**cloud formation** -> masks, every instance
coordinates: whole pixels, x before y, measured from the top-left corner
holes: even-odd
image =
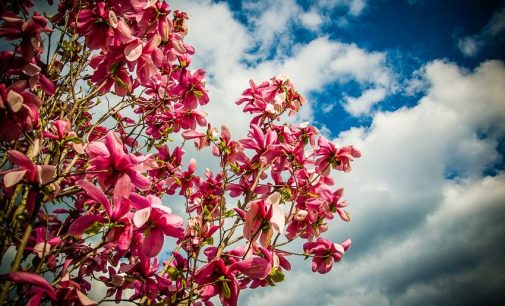
[[[354,221],[331,230],[325,237],[339,242],[350,236],[354,245],[345,260],[324,277],[313,275],[307,262],[294,258],[294,271],[288,274],[286,282],[277,287],[243,292],[239,303],[245,305],[269,304],[290,305],[502,305],[505,298],[500,289],[505,287],[505,253],[496,243],[505,239],[505,228],[502,221],[505,216],[505,174],[495,168],[503,163],[503,143],[505,135],[505,67],[502,61],[486,61],[472,71],[446,61],[432,61],[418,71],[404,94],[422,96],[414,106],[384,112],[380,103],[397,91],[398,75],[389,65],[386,52],[365,49],[355,44],[345,43],[320,35],[307,41],[293,41],[289,32],[291,22],[313,30],[326,21],[325,1],[320,1],[311,9],[305,10],[296,4],[276,19],[251,4],[249,11],[255,12],[253,26],[239,22],[226,4],[196,1],[175,2],[173,7],[185,9],[191,16],[188,42],[196,47],[193,67],[205,67],[208,72],[208,86],[212,102],[208,107],[209,121],[215,125],[228,124],[234,137],[245,136],[247,118],[233,102],[247,85],[250,78],[260,81],[281,73],[289,75],[304,96],[324,92],[331,84],[354,84],[359,90],[346,92],[344,87],[342,105],[352,116],[372,118],[370,126],[357,126],[341,133],[335,141],[340,145],[355,144],[365,155],[356,162],[352,173],[335,177],[345,188]],[[321,101],[314,101],[298,119],[317,120],[316,106],[331,113],[333,107]],[[258,45],[272,46],[279,41],[280,50],[291,49],[288,53],[258,49]],[[258,28],[261,22],[269,23],[273,34],[264,34]],[[366,3],[358,10],[360,1],[338,1],[355,4],[356,17],[366,9]],[[284,41],[275,40],[282,34],[289,38]],[[352,6],[345,6],[349,16]]]
[[[505,6],[501,10],[496,12],[491,19],[482,29],[480,33],[472,36],[468,36],[461,38],[458,42],[458,46],[463,55],[470,57],[475,57],[481,50],[483,48],[491,44],[505,32]]]
[[[346,197],[351,203],[352,222],[325,235],[336,242],[350,235],[353,239],[353,248],[348,257],[326,278],[310,277],[310,272],[296,272],[288,277],[287,286],[253,293],[244,298],[245,305],[252,305],[273,299],[277,305],[311,305],[501,305],[505,300],[505,296],[501,290],[505,285],[505,250],[496,244],[505,238],[505,226],[502,221],[505,216],[505,173],[485,175],[487,168],[503,161],[498,149],[498,143],[505,133],[505,67],[501,61],[487,61],[471,72],[465,71],[453,63],[435,61],[424,67],[424,76],[429,83],[429,89],[416,106],[389,112],[377,112],[370,128],[354,128],[341,134],[336,141],[340,144],[354,143],[365,155],[355,162],[353,172],[335,177],[346,187]],[[287,289],[291,295],[281,295]]]

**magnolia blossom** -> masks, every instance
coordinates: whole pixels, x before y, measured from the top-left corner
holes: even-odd
[[[5,255],[9,247],[18,250],[11,271],[0,278],[10,283],[0,294],[0,304],[42,304],[97,305],[87,296],[99,280],[107,288],[102,300],[127,301],[144,305],[212,305],[212,297],[219,297],[223,305],[237,305],[241,290],[272,286],[284,280],[284,272],[291,269],[289,258],[301,252],[293,248],[303,244],[304,255],[312,258],[312,271],[326,274],[350,246],[350,239],[338,245],[318,237],[329,228],[331,219],[350,220],[346,201],[341,200],[343,192],[329,175],[331,169],[349,172],[351,161],[361,155],[353,146],[338,148],[307,123],[291,124],[281,121],[298,112],[304,101],[287,76],[278,76],[264,82],[251,81],[237,102],[252,117],[243,123],[249,126],[249,134],[242,139],[233,139],[231,131],[224,125],[219,131],[208,122],[202,107],[209,102],[205,79],[206,71],[190,66],[195,48],[185,43],[189,14],[172,9],[165,0],[60,0],[55,15],[48,19],[38,12],[31,14],[32,0],[4,0],[0,6],[4,11],[0,17],[0,38],[12,42],[13,48],[0,52],[0,153],[4,154],[1,172],[0,205],[3,228],[0,232],[0,255]],[[195,156],[183,156],[188,139],[203,154],[214,155],[216,170],[198,169]],[[54,30],[64,40],[47,50],[53,37],[46,35]],[[206,160],[198,166],[215,164]],[[125,115],[131,108],[135,116]]]
[[[250,209],[246,212],[245,222],[243,230],[243,234],[246,239],[250,241],[254,241],[260,236],[260,241],[263,246],[268,246],[273,235],[273,228],[279,233],[282,233],[285,223],[285,216],[279,205],[280,199],[281,197],[279,193],[274,193],[264,200],[259,200],[251,202]]]
[[[350,248],[351,244],[351,240],[349,238],[340,244],[334,243],[330,241],[323,238],[319,238],[314,242],[308,242],[304,244],[303,248],[305,253],[312,256],[312,271],[324,274],[330,271],[333,265],[333,262],[339,262],[346,251]]]
[[[148,178],[142,175],[139,170],[143,169],[144,161],[145,163],[150,156],[137,156],[125,153],[121,140],[110,130],[107,134],[104,142],[96,141],[89,144],[85,149],[90,159],[90,166],[87,170],[92,173],[95,171],[99,181],[103,186],[108,187],[114,185],[118,188],[121,188],[121,194],[128,196],[133,186],[143,190],[148,188],[151,184]]]
[[[15,185],[23,179],[24,179],[29,183],[35,183],[39,184],[44,185],[50,182],[54,176],[56,169],[55,165],[37,165],[30,160],[26,155],[16,150],[11,150],[7,152],[10,159],[14,165],[18,166],[18,169],[9,170],[3,173],[4,177],[4,183],[5,187],[11,187]]]
[[[323,137],[320,137],[318,143],[319,149],[314,152],[314,156],[318,157],[316,160],[316,165],[319,172],[324,174],[326,176],[330,174],[331,168],[342,171],[347,172],[351,171],[350,163],[353,159],[361,156],[360,152],[352,146],[349,146],[337,149],[335,145],[327,140]]]
[[[164,241],[164,235],[166,235],[178,238],[182,238],[184,233],[182,226],[183,220],[180,216],[173,214],[171,208],[162,205],[161,200],[155,196],[149,194],[146,198],[136,194],[132,194],[131,199],[134,206],[137,210],[134,215],[133,222],[137,228],[144,228],[145,237],[142,244],[142,248],[145,255],[149,257],[154,257],[161,251]]]

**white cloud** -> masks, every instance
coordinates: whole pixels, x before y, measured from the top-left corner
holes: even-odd
[[[347,9],[349,14],[355,16],[359,16],[363,12],[367,5],[367,1],[363,0],[321,0],[317,1],[317,3],[320,7],[328,9],[333,9],[337,7],[342,7]]]
[[[471,72],[450,63],[435,60],[423,69],[429,87],[425,96],[413,108],[404,108],[391,112],[376,112],[370,129],[354,128],[341,134],[336,141],[338,145],[353,144],[362,150],[363,157],[355,162],[352,173],[335,175],[337,184],[346,187],[345,198],[351,202],[350,210],[353,217],[351,223],[333,228],[323,236],[338,241],[350,235],[353,239],[353,247],[343,262],[323,277],[292,273],[287,275],[287,285],[255,293],[244,297],[247,306],[275,297],[276,305],[287,305],[308,303],[322,305],[470,305],[482,304],[497,305],[505,299],[500,289],[505,283],[502,276],[505,271],[505,253],[498,245],[505,237],[505,227],[502,221],[505,214],[505,172],[494,176],[484,176],[484,169],[503,161],[496,147],[505,134],[505,65],[498,61],[487,61]],[[282,299],[278,297],[279,292],[285,292],[289,288],[296,288]],[[305,272],[310,270],[309,264],[305,262]],[[446,177],[453,172],[457,178]]]
[[[386,65],[386,54],[379,52],[370,52],[352,44],[347,44],[330,40],[326,37],[317,38],[305,44],[296,44],[291,47],[291,56],[281,55],[265,60],[261,54],[257,55],[250,53],[250,48],[270,38],[265,38],[266,32],[282,32],[291,39],[285,28],[296,12],[302,12],[301,8],[294,3],[274,16],[269,14],[277,11],[270,7],[264,14],[258,15],[257,20],[263,20],[270,29],[249,29],[234,18],[228,6],[222,3],[214,3],[204,0],[196,1],[174,1],[173,8],[185,10],[190,15],[189,32],[186,41],[195,47],[196,53],[193,59],[192,67],[204,67],[208,73],[208,87],[212,102],[205,108],[209,115],[209,121],[216,126],[227,124],[234,135],[244,136],[247,129],[246,123],[249,117],[241,112],[234,102],[248,85],[249,78],[260,82],[279,74],[287,74],[305,97],[311,92],[322,91],[326,85],[336,82],[342,83],[356,81],[364,90],[379,87],[389,91],[394,81],[394,75]],[[275,6],[285,4],[285,1],[271,1],[259,4],[249,3],[249,10],[260,10],[267,4]],[[303,108],[298,120],[312,120],[312,110],[310,106]],[[243,60],[257,63],[251,67]],[[235,118],[232,123],[229,118]],[[261,27],[261,23],[254,23]]]
[[[383,88],[377,88],[364,91],[361,96],[357,97],[346,97],[346,101],[344,107],[346,111],[355,116],[358,116],[369,113],[373,105],[383,100],[386,96],[386,90]]]
[[[468,57],[472,57],[476,56],[483,44],[478,38],[474,37],[464,37],[458,41],[458,47],[463,54]]]
[[[430,266],[432,261],[440,258],[451,267],[449,258],[456,259],[474,254],[472,249],[466,253],[464,241],[472,237],[469,232],[454,230],[471,216],[489,217],[496,208],[503,177],[482,178],[484,170],[502,159],[496,148],[505,131],[505,68],[502,62],[492,61],[484,63],[471,73],[452,64],[436,60],[421,70],[423,84],[429,84],[425,95],[415,107],[386,112],[378,109],[369,128],[354,128],[340,135],[338,143],[357,145],[365,155],[355,163],[353,172],[343,177],[337,176],[337,184],[344,184],[354,222],[332,229],[327,236],[338,241],[350,236],[354,238],[353,248],[346,258],[331,274],[322,277],[302,272],[288,273],[286,283],[277,287],[241,294],[244,304],[258,304],[262,301],[274,301],[279,305],[302,304],[320,300],[319,305],[343,304],[356,305],[371,305],[414,304],[420,293],[431,293],[433,288],[451,280],[461,280],[463,276],[470,278],[463,286],[489,269],[489,264],[478,269],[471,265],[472,272],[450,271],[446,279],[434,273]],[[188,1],[174,4],[173,8],[183,8],[194,18],[190,20],[188,42],[196,47],[193,67],[204,67],[209,71],[208,86],[212,102],[207,107],[210,122],[216,125],[227,124],[234,136],[244,136],[248,119],[233,102],[247,86],[250,78],[260,81],[281,73],[287,73],[303,94],[324,90],[328,84],[354,82],[363,92],[345,106],[356,114],[371,114],[374,105],[397,89],[395,75],[387,65],[385,53],[365,50],[355,45],[338,42],[323,36],[306,43],[293,45],[290,55],[274,57],[251,66],[242,61],[255,59],[248,49],[263,40],[257,32],[236,21],[226,5],[200,1]],[[462,213],[449,222],[451,226],[443,227],[444,213],[453,203],[463,203]],[[423,278],[421,269],[416,268],[418,258],[421,267],[431,274],[434,280]],[[495,237],[486,234],[482,243],[487,247]],[[466,190],[475,190],[475,194],[465,202]],[[478,197],[489,204],[478,206],[473,200]],[[299,272],[302,262],[294,259],[294,266]],[[302,117],[312,119],[311,107]],[[449,244],[443,239],[450,236],[457,238]],[[478,221],[473,228],[487,230]],[[458,180],[448,180],[447,175],[458,176]],[[305,270],[311,268],[304,262]]]
[[[310,29],[313,30],[317,30],[323,22],[323,17],[314,9],[312,9],[308,11],[303,13],[299,16],[301,22],[305,27]]]
[[[468,57],[473,57],[477,55],[483,47],[493,43],[497,37],[501,36],[504,32],[505,28],[505,6],[501,10],[494,13],[490,21],[484,26],[479,34],[465,37],[461,38],[458,42],[458,47],[463,54]]]

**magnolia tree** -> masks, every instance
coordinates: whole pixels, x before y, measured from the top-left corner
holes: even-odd
[[[51,16],[34,11],[31,0],[1,1],[0,38],[4,47],[0,55],[0,206],[0,249],[2,269],[8,271],[1,276],[0,305],[26,304],[31,305],[69,303],[79,305],[93,305],[105,302],[129,302],[146,305],[163,304],[212,305],[211,298],[217,296],[223,305],[236,305],[241,289],[272,286],[284,280],[284,274],[291,269],[289,259],[296,255],[311,259],[313,272],[327,273],[351,245],[350,239],[337,244],[322,237],[333,217],[349,222],[342,194],[329,175],[331,170],[350,171],[350,161],[361,154],[351,146],[339,148],[319,134],[317,129],[306,124],[294,125],[282,122],[298,112],[304,101],[288,78],[276,77],[258,84],[252,81],[235,104],[251,115],[247,138],[234,139],[226,126],[217,128],[208,123],[201,107],[209,102],[204,80],[205,72],[188,68],[195,50],[185,42],[188,14],[170,10],[168,3],[152,0],[61,0],[59,4],[48,1],[57,12]],[[197,162],[184,154],[187,144],[206,151],[217,159],[215,171],[197,171]],[[89,295],[93,287],[100,287],[103,294]]]

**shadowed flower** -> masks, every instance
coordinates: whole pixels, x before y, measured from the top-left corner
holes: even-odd
[[[285,216],[279,205],[280,197],[281,197],[279,193],[274,193],[265,200],[259,200],[251,202],[250,209],[246,212],[245,224],[243,230],[243,234],[246,239],[252,242],[255,241],[261,232],[260,241],[261,244],[266,247],[268,246],[273,235],[273,229],[280,233],[282,233],[285,223]]]
[[[115,185],[115,188],[121,188],[121,194],[127,198],[131,191],[132,185],[142,190],[149,188],[152,185],[148,178],[142,175],[138,170],[144,168],[143,164],[150,156],[142,156],[138,157],[131,154],[125,153],[121,140],[110,130],[107,134],[104,142],[99,141],[91,142],[86,148],[86,152],[90,158],[88,171],[92,172],[96,170],[99,183],[105,187],[109,187]]]
[[[182,217],[172,214],[172,210],[168,207],[164,206],[158,197],[151,195],[144,197],[133,193],[130,198],[131,198],[133,205],[137,210],[134,215],[133,220],[134,225],[138,228],[144,228],[145,238],[143,239],[142,248],[145,255],[149,257],[154,257],[159,254],[163,246],[164,240],[164,235],[180,238],[184,237],[183,221]]]
[[[305,243],[303,247],[305,254],[313,256],[312,263],[312,271],[324,274],[330,271],[332,267],[334,261],[339,262],[346,251],[350,248],[351,244],[351,240],[349,238],[340,244],[334,243],[330,241],[323,238],[319,238],[314,242],[309,242]]]

